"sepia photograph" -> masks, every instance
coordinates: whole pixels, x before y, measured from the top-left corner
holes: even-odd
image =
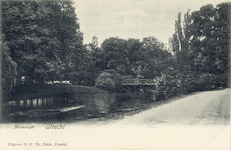
[[[230,149],[230,76],[231,1],[226,0],[68,0],[0,0],[1,28],[0,44],[1,50],[0,99],[0,150],[36,149],[63,150],[88,149],[206,149]]]

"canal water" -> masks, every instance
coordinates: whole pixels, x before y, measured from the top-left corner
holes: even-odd
[[[7,102],[3,104],[3,118],[5,122],[32,122],[63,121],[67,120],[71,121],[82,120],[104,116],[114,112],[120,112],[129,111],[137,108],[143,103],[152,101],[149,95],[141,94],[130,93],[112,94],[98,94],[90,95],[85,93],[81,93],[73,95],[67,94],[62,94],[42,97],[38,97],[29,99],[18,99]]]

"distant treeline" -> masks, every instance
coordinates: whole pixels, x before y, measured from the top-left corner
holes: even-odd
[[[95,43],[83,44],[83,34],[80,30],[80,26],[72,1],[39,1],[35,0],[29,1],[19,0],[17,1],[2,1],[2,39],[1,44],[3,49],[2,54],[2,80],[3,98],[8,98],[14,91],[14,89],[21,86],[21,84],[28,85],[67,80],[74,84],[94,86],[112,91],[118,91],[122,78],[135,78],[154,79],[157,81],[156,90],[159,97],[171,97],[171,95],[177,95],[185,91],[184,93],[200,90],[208,90],[228,86],[229,62],[229,53],[230,23],[229,16],[231,7],[231,3],[224,3],[220,4],[215,7],[211,5],[204,6],[198,11],[192,12],[188,11],[184,16],[182,21],[181,12],[177,17],[175,24],[175,32],[172,38],[172,47],[171,51],[167,50],[164,44],[154,37],[146,37],[141,40],[131,38],[126,40],[116,37],[112,37],[104,40],[100,47]]]

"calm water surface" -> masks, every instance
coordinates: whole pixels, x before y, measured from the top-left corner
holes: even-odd
[[[10,101],[3,104],[4,121],[9,122],[28,122],[57,121],[73,120],[74,121],[79,120],[83,120],[98,117],[104,116],[114,112],[127,111],[135,109],[142,103],[151,101],[150,96],[142,94],[94,94],[96,95],[80,94],[73,95],[67,94],[61,94],[57,95],[27,99],[19,99]]]

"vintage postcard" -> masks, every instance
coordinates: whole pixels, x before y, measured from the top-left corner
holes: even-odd
[[[7,150],[47,150],[108,149],[230,149],[230,46],[231,2],[226,0],[107,0],[1,0],[1,77],[0,150]]]

